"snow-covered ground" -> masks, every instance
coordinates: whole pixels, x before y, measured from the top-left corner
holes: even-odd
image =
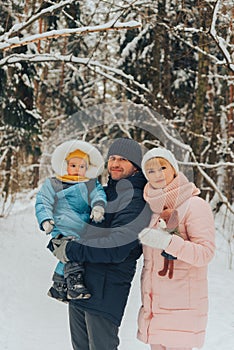
[[[34,215],[33,201],[15,206],[7,219],[0,219],[1,242],[0,247],[0,278],[1,282],[0,303],[0,350],[72,350],[69,333],[67,310],[67,306],[48,297],[46,293],[51,283],[51,277],[55,263],[55,259],[46,248],[48,237],[39,231]],[[227,260],[224,254],[225,243],[221,241],[217,233],[218,247],[215,257],[209,266],[209,279],[210,309],[206,341],[203,350],[234,350],[234,271],[227,268]],[[136,323],[137,315],[140,304],[140,287],[139,282],[142,260],[140,260],[122,325],[120,333],[121,341],[120,350],[146,350],[150,347],[136,340]]]

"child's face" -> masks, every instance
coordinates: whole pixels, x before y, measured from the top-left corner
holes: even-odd
[[[85,176],[87,168],[87,164],[85,160],[81,158],[77,158],[71,158],[67,163],[67,171],[68,175],[81,176]]]
[[[147,175],[148,180],[152,187],[156,189],[160,189],[166,187],[174,178],[176,174],[174,169],[172,166],[166,159],[162,158],[153,158],[146,162],[145,167],[146,177]]]

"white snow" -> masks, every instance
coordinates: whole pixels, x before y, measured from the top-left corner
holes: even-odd
[[[49,238],[39,231],[34,214],[34,200],[30,200],[25,195],[25,201],[18,203],[6,219],[0,218],[1,243],[0,248],[0,262],[1,266],[0,273],[1,287],[0,310],[0,350],[65,350],[72,350],[69,332],[67,312],[67,306],[48,297],[46,293],[51,284],[51,276],[56,263],[55,259],[45,247]],[[234,271],[228,269],[225,245],[221,235],[217,233],[217,243],[218,247],[215,257],[209,266],[209,283],[210,307],[206,341],[203,350],[234,350]],[[120,333],[121,343],[119,350],[149,350],[149,346],[140,342],[136,339],[137,315],[140,304],[140,272],[142,260],[140,260],[122,324]]]
[[[2,42],[0,42],[0,50],[5,50],[14,47],[13,44],[16,44],[17,46],[22,45],[20,46],[26,45],[29,43],[50,38],[69,35],[75,34],[90,33],[100,31],[110,30],[125,29],[141,27],[141,23],[136,21],[121,22],[115,19],[101,25],[93,26],[89,26],[78,28],[66,28],[59,30],[53,30],[39,34],[33,34],[21,39],[17,36],[12,38],[6,39]]]

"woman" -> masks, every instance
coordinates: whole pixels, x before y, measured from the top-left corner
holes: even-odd
[[[214,254],[215,249],[214,224],[213,216],[209,204],[202,199],[198,197],[199,189],[185,177],[183,173],[179,172],[177,162],[172,153],[164,148],[154,148],[146,153],[142,161],[142,169],[148,181],[144,190],[144,198],[149,204],[153,212],[150,227],[145,229],[139,234],[139,238],[143,245],[144,261],[141,284],[142,292],[142,304],[139,314],[139,320],[138,339],[151,345],[151,350],[190,350],[194,347],[201,348],[204,342],[207,321],[208,303],[207,278],[207,266]],[[167,228],[162,228],[162,219],[166,220]]]

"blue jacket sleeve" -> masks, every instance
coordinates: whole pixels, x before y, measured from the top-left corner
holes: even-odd
[[[36,197],[35,209],[37,220],[39,224],[41,230],[43,230],[42,224],[44,221],[53,219],[53,209],[55,201],[55,192],[51,184],[50,179],[47,179],[42,186]]]
[[[102,186],[99,182],[100,181],[96,181],[96,183],[94,189],[91,191],[90,196],[90,203],[92,208],[96,205],[100,205],[104,207],[106,206],[107,201],[105,192]]]

